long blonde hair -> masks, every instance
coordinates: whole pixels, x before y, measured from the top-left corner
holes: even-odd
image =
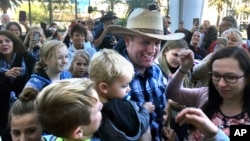
[[[169,63],[167,61],[165,52],[171,50],[171,49],[182,48],[186,48],[186,49],[188,48],[188,44],[187,43],[184,39],[179,39],[181,40],[171,40],[166,42],[163,47],[158,57],[158,62],[160,67],[162,71],[165,75],[168,79],[169,78],[169,74],[171,74]],[[184,86],[187,87],[192,87],[192,85],[189,78],[187,77],[189,76],[185,76],[184,81]]]
[[[188,48],[188,44],[187,43],[184,39],[179,39],[181,40],[171,40],[166,42],[163,47],[158,57],[159,66],[160,66],[165,75],[169,75],[170,73],[170,68],[166,58],[165,52],[172,49],[181,48]]]
[[[51,41],[46,41],[43,45],[40,50],[40,58],[38,62],[36,64],[34,70],[36,72],[40,72],[44,70],[47,66],[44,61],[44,58],[48,58],[52,57],[57,56],[57,52],[58,48],[60,48],[66,46],[63,42],[55,40],[49,40]]]

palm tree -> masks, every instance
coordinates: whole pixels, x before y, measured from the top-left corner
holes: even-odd
[[[12,8],[12,4],[14,4],[15,7],[19,7],[20,5],[21,2],[22,4],[22,0],[1,0],[0,7],[0,8],[3,12],[5,15],[7,12],[7,10]]]
[[[231,4],[231,0],[208,0],[208,5],[211,7],[215,7],[217,10],[217,18],[216,25],[219,25],[219,21],[221,16],[221,13],[224,7],[227,6],[231,6],[232,2]]]
[[[126,13],[126,17],[128,17],[129,14],[136,8],[141,8],[139,7],[143,8],[147,8],[147,2],[148,4],[149,0],[127,0],[126,2],[128,5],[128,9]]]
[[[115,4],[120,3],[121,3],[121,0],[103,0],[102,3],[108,3],[109,5],[108,12],[109,10],[113,12],[114,12],[114,8]]]

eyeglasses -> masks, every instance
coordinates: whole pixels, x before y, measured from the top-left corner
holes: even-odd
[[[221,77],[223,77],[224,81],[228,83],[236,83],[238,79],[239,79],[245,76],[245,75],[238,76],[230,75],[221,75],[215,72],[211,72],[207,73],[209,74],[212,80],[216,81],[220,81]]]

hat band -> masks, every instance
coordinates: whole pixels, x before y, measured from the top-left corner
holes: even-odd
[[[138,28],[131,28],[133,29],[141,32],[155,34],[159,34],[163,35],[164,34],[162,30],[154,29]]]

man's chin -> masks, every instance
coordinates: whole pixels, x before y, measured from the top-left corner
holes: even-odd
[[[153,62],[149,62],[151,63],[146,63],[142,65],[143,67],[147,68],[152,66],[153,64]]]

